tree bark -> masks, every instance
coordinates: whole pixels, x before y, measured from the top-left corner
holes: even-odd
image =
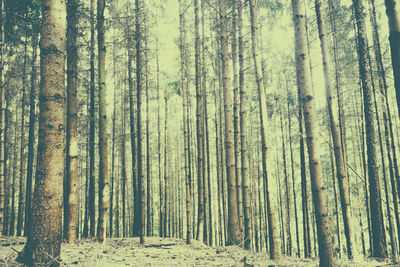
[[[107,131],[106,90],[106,85],[105,60],[106,56],[104,16],[105,4],[105,0],[97,0],[97,9],[98,53],[98,69],[99,73],[98,77],[99,95],[99,155],[100,159],[99,170],[99,176],[98,199],[99,202],[98,211],[97,238],[99,242],[103,242],[105,237],[105,222],[109,205],[107,197],[109,194],[109,189],[108,166]]]
[[[42,4],[42,25],[40,46],[41,66],[41,83],[39,97],[40,101],[39,128],[38,160],[32,210],[32,228],[27,240],[24,250],[20,255],[19,260],[29,265],[52,266],[59,266],[62,230],[61,225],[62,213],[63,181],[65,166],[65,117],[64,112],[65,104],[65,85],[64,72],[65,60],[66,6],[64,1],[44,0]]]
[[[309,62],[309,55],[307,50],[305,26],[305,18],[303,1],[296,0],[292,0],[293,16],[295,32],[295,45],[297,84],[300,90],[300,98],[303,108],[307,141],[308,152],[310,163],[310,171],[312,190],[312,194],[317,228],[319,255],[320,266],[333,266],[334,263],[331,240],[328,230],[328,221],[327,212],[325,204],[325,200],[324,185],[322,177],[322,168],[320,164],[320,157],[318,149],[317,138],[316,134],[318,131],[316,119],[316,113],[314,109],[313,97],[311,91],[311,80]]]
[[[372,77],[369,76],[368,69],[368,60],[369,54],[368,47],[368,43],[365,26],[365,16],[363,3],[359,0],[353,0],[353,3],[357,28],[357,34],[359,62],[359,69],[362,85],[364,108],[367,147],[368,169],[370,200],[371,221],[373,245],[372,252],[372,257],[383,258],[387,258],[387,248],[384,239],[385,231],[384,231],[382,214],[381,199],[379,175],[377,168],[377,161],[375,137],[376,135],[374,124],[373,103],[373,98],[371,90]]]
[[[251,242],[252,244],[251,235],[250,205],[249,192],[249,183],[247,178],[248,168],[247,155],[246,132],[246,117],[245,102],[244,71],[244,50],[243,35],[242,4],[242,0],[240,0],[237,5],[238,13],[238,33],[239,65],[239,94],[240,108],[239,112],[240,132],[240,148],[241,168],[241,172],[242,182],[241,186],[243,202],[244,226],[244,248],[248,250],[251,248]]]
[[[334,95],[332,92],[332,83],[330,77],[330,60],[328,57],[328,51],[325,39],[325,20],[322,14],[321,7],[321,0],[315,0],[315,7],[316,13],[322,58],[322,59],[325,82],[325,90],[327,99],[328,111],[330,126],[330,132],[331,132],[334,149],[336,171],[339,187],[344,228],[346,238],[347,252],[348,259],[353,259],[354,255],[353,240],[353,232],[351,220],[349,188],[344,156],[343,142],[341,142],[341,138],[339,124],[336,118],[336,108],[334,105]]]
[[[238,245],[241,241],[238,217],[235,171],[234,152],[233,119],[232,102],[230,92],[229,64],[228,49],[228,37],[227,26],[228,22],[227,13],[227,0],[219,0],[220,18],[220,28],[222,63],[222,77],[224,106],[225,132],[225,142],[226,164],[228,188],[228,228],[227,245]]]
[[[79,4],[77,0],[68,0],[67,3],[67,117],[66,140],[66,167],[65,180],[64,219],[64,237],[68,243],[73,244],[77,243],[76,242],[78,207],[78,140],[77,117],[78,108],[77,105],[77,66],[78,60],[77,33],[77,9]]]

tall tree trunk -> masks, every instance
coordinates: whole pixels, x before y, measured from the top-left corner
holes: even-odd
[[[291,164],[292,189],[295,217],[296,236],[297,252],[297,257],[300,258],[300,250],[299,225],[298,221],[297,204],[296,191],[295,180],[295,176],[294,161],[292,143],[292,129],[291,122],[290,105],[290,101],[293,101],[290,97],[289,91],[289,87],[287,85],[287,103],[288,121],[289,141],[289,145]]]
[[[146,177],[147,181],[146,194],[147,199],[146,204],[146,230],[147,236],[152,236],[151,205],[152,205],[151,198],[152,200],[151,191],[151,177],[150,154],[150,129],[149,106],[149,92],[148,94],[149,88],[149,65],[148,60],[149,62],[148,49],[148,37],[146,34],[145,43],[146,66],[145,69],[146,74],[145,81],[146,107]]]
[[[236,186],[237,201],[238,211],[239,225],[241,237],[241,242],[242,246],[244,245],[243,240],[244,240],[243,223],[243,218],[242,195],[241,185],[242,183],[241,179],[240,166],[240,152],[239,148],[240,144],[239,119],[239,100],[238,83],[237,60],[237,28],[238,21],[237,6],[240,3],[235,3],[232,10],[232,26],[231,33],[232,37],[231,44],[232,69],[233,75],[233,113],[234,135],[235,166]]]
[[[275,221],[275,216],[270,199],[269,192],[267,168],[267,159],[268,155],[267,138],[266,122],[268,118],[267,111],[267,107],[266,96],[264,92],[264,82],[262,77],[260,61],[258,53],[258,38],[257,15],[256,11],[255,0],[250,0],[250,14],[251,24],[252,46],[253,59],[254,63],[257,86],[259,101],[260,126],[261,132],[262,157],[263,175],[264,183],[266,195],[266,202],[268,221],[268,231],[270,255],[271,259],[277,259],[279,254],[279,249],[277,245],[277,241]]]
[[[33,164],[34,159],[35,135],[35,115],[36,86],[36,82],[37,76],[36,71],[37,50],[38,44],[38,33],[34,32],[34,36],[32,38],[32,48],[33,50],[31,64],[31,75],[29,111],[28,150],[27,169],[26,185],[25,206],[25,215],[24,232],[27,237],[29,234],[31,222],[32,188]]]
[[[304,115],[308,151],[310,163],[310,171],[312,190],[312,195],[315,213],[315,217],[317,226],[318,242],[320,265],[327,266],[333,266],[334,263],[331,240],[328,230],[328,220],[325,202],[324,185],[322,177],[322,168],[320,164],[320,157],[317,145],[317,137],[316,133],[318,132],[316,120],[316,113],[314,109],[313,97],[311,91],[311,80],[309,64],[309,55],[306,46],[305,18],[303,1],[296,0],[292,0],[293,16],[295,30],[296,54],[296,62],[297,84],[299,89]]]
[[[40,102],[39,125],[38,160],[34,194],[32,204],[32,228],[23,251],[17,259],[29,265],[45,266],[59,266],[62,230],[61,226],[62,214],[63,181],[65,166],[65,129],[65,85],[64,70],[65,62],[66,6],[64,1],[44,0],[42,4],[42,26],[40,46],[41,66],[41,82],[39,98]]]
[[[145,202],[144,181],[142,155],[142,113],[141,115],[142,97],[143,81],[142,68],[144,64],[143,57],[142,39],[144,38],[143,31],[143,21],[144,13],[144,8],[143,4],[141,0],[135,0],[136,8],[136,74],[137,104],[137,163],[138,191],[139,195],[138,199],[139,219],[140,226],[139,229],[140,243],[144,245],[145,239],[145,208],[144,206]]]
[[[90,41],[90,121],[89,152],[90,156],[89,169],[89,216],[90,226],[89,235],[93,238],[95,235],[95,226],[96,222],[95,213],[95,68],[94,64],[95,56],[95,29],[94,31],[95,23],[94,13],[95,7],[95,0],[90,0],[90,26],[91,30]]]
[[[186,61],[186,57],[185,20],[184,15],[182,12],[182,1],[180,0],[179,3],[180,40],[179,44],[180,48],[181,70],[181,79],[182,97],[183,119],[184,148],[184,159],[186,194],[186,218],[187,222],[186,245],[191,243],[192,228],[191,221],[191,196],[189,174],[190,170],[189,169],[189,150],[190,148],[187,115],[188,117],[187,110],[188,101],[187,94],[187,81],[188,75],[185,62]]]
[[[234,147],[232,102],[230,94],[229,62],[228,53],[228,35],[227,28],[228,24],[227,11],[227,5],[226,0],[219,1],[220,15],[221,55],[222,53],[222,74],[224,102],[225,134],[226,169],[227,171],[228,193],[228,228],[227,245],[237,245],[241,243],[239,223],[238,221],[237,206],[236,181],[235,176]]]
[[[286,217],[285,230],[287,235],[286,240],[286,254],[289,256],[293,255],[292,254],[292,241],[290,223],[291,218],[290,211],[290,187],[288,174],[287,167],[286,153],[285,142],[285,134],[283,128],[282,110],[280,108],[280,117],[282,144],[282,148],[283,154],[282,152],[283,162],[284,179],[285,187],[285,204],[286,208],[285,213]]]
[[[25,183],[24,177],[25,175],[25,158],[26,160],[25,153],[25,108],[27,84],[26,83],[26,76],[27,54],[27,36],[25,36],[24,53],[24,59],[22,83],[23,89],[22,87],[21,108],[21,119],[20,126],[21,124],[20,147],[20,159],[19,182],[19,189],[18,204],[17,227],[17,236],[22,236],[23,227],[24,221],[24,211],[25,199],[24,201]],[[4,102],[1,113],[6,109],[5,102]],[[3,159],[1,157],[0,162],[3,162]],[[4,130],[0,131],[4,133]],[[4,142],[1,139],[0,142]],[[4,151],[1,148],[0,151]],[[1,135],[0,138],[3,138]]]
[[[99,203],[98,208],[97,238],[99,242],[103,242],[105,235],[105,221],[107,214],[109,203],[107,198],[109,189],[108,168],[107,130],[106,91],[106,86],[105,59],[106,55],[104,18],[105,0],[97,0],[97,13],[98,61],[98,69],[99,73],[98,77],[99,95],[99,155],[100,159],[99,170],[99,176],[98,199]]]
[[[240,117],[240,151],[241,161],[242,193],[243,203],[244,225],[244,248],[248,250],[251,248],[251,242],[252,244],[251,235],[250,205],[249,192],[249,188],[247,176],[248,171],[246,135],[246,123],[245,98],[244,75],[244,49],[243,34],[242,30],[243,26],[242,15],[242,0],[240,0],[237,5],[238,11],[238,27],[239,65],[239,83],[240,105],[239,115]]]
[[[195,73],[196,95],[196,120],[197,142],[197,157],[198,199],[198,215],[197,230],[196,239],[200,241],[204,241],[204,229],[205,227],[204,222],[205,218],[204,213],[204,185],[203,187],[204,179],[204,115],[203,96],[201,88],[202,88],[201,80],[201,56],[200,51],[201,47],[199,29],[199,5],[198,0],[194,0],[195,28]]]
[[[160,94],[159,73],[159,61],[158,50],[157,53],[156,57],[157,71],[157,113],[158,119],[157,123],[158,131],[158,165],[159,187],[159,201],[160,205],[159,212],[159,237],[163,237],[163,224],[164,220],[163,205],[163,189],[164,185],[163,181],[161,163],[161,132],[160,111]],[[158,42],[157,44],[157,50],[158,48]]]
[[[336,108],[334,105],[334,95],[332,92],[332,83],[330,77],[330,69],[331,65],[325,40],[325,20],[322,14],[321,7],[321,0],[315,0],[315,6],[318,28],[321,50],[323,67],[325,82],[325,90],[327,99],[329,120],[330,124],[330,131],[332,136],[337,174],[342,211],[343,220],[345,235],[346,237],[347,253],[349,259],[353,259],[354,255],[353,240],[353,232],[351,220],[349,188],[345,164],[343,144],[340,138],[341,138],[339,124],[336,118]]]
[[[359,0],[353,0],[357,29],[358,53],[359,59],[359,69],[362,85],[366,131],[367,148],[368,168],[370,199],[371,221],[373,245],[372,253],[372,257],[383,258],[387,257],[387,248],[383,238],[385,234],[383,224],[381,201],[379,174],[377,168],[377,161],[375,140],[376,132],[375,134],[373,107],[373,98],[371,88],[372,77],[369,76],[368,69],[368,60],[369,54],[368,47],[368,43],[365,26],[365,16],[363,3]]]
[[[5,0],[1,0],[0,5],[0,32],[1,30],[0,37],[0,155],[0,162],[3,162],[2,153],[4,149],[5,145],[4,141],[5,127],[5,115],[3,110],[5,110],[5,75],[4,70],[5,48],[5,24],[6,20],[5,5]],[[4,215],[5,180],[3,164],[0,164],[0,225],[0,237],[3,231]]]
[[[66,140],[66,159],[65,182],[64,217],[64,237],[69,244],[76,244],[77,221],[78,211],[78,140],[77,117],[78,108],[77,103],[77,69],[78,57],[77,36],[78,32],[77,27],[77,9],[79,4],[77,0],[68,0],[67,3],[67,117]]]

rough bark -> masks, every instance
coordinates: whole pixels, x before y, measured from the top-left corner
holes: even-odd
[[[369,54],[368,47],[368,43],[365,26],[365,16],[363,3],[359,0],[353,0],[354,9],[357,28],[358,53],[359,69],[362,85],[366,133],[368,170],[370,201],[371,222],[373,246],[372,251],[372,257],[383,258],[387,257],[387,251],[386,242],[384,242],[384,237],[385,233],[383,224],[380,187],[379,174],[377,168],[376,141],[376,137],[373,107],[373,98],[371,89],[372,79],[369,74],[368,67],[368,60]]]
[[[224,131],[225,135],[225,142],[226,164],[228,188],[228,226],[227,245],[237,245],[241,243],[239,223],[238,221],[237,206],[236,184],[235,173],[234,151],[233,120],[232,101],[230,93],[229,63],[228,48],[228,37],[227,26],[228,22],[227,11],[227,1],[223,0],[219,1],[221,47],[222,63],[222,79],[223,89],[224,111],[225,127]]]
[[[34,194],[32,204],[32,227],[23,252],[18,259],[29,265],[45,266],[59,266],[59,261],[62,231],[61,226],[62,213],[63,181],[65,166],[65,117],[64,112],[65,104],[65,89],[64,68],[65,60],[66,6],[65,1],[44,0],[42,4],[42,25],[40,46],[41,66],[41,83],[39,96],[40,102],[38,160]]]
[[[78,60],[77,33],[77,9],[79,4],[77,0],[68,0],[67,3],[67,117],[66,140],[66,161],[64,210],[64,237],[68,243],[75,244],[76,242],[78,207],[78,142],[77,119],[77,114],[78,110],[77,103],[77,64]]]
[[[314,206],[317,229],[320,266],[333,266],[334,263],[331,240],[328,229],[328,216],[325,204],[325,200],[324,185],[322,177],[322,167],[320,164],[320,156],[317,146],[317,134],[318,130],[316,120],[316,113],[314,108],[313,97],[311,90],[311,79],[309,61],[309,55],[307,48],[305,26],[305,17],[303,1],[296,0],[292,0],[293,15],[295,34],[295,47],[297,83],[300,93],[300,98],[303,108],[308,150],[310,171],[312,190],[312,197]]]
[[[105,0],[97,0],[97,27],[98,49],[98,70],[99,110],[99,156],[100,160],[99,169],[98,198],[98,213],[97,236],[98,242],[103,242],[105,237],[105,226],[109,203],[107,197],[109,194],[108,161],[107,136],[107,131],[106,90],[106,85],[105,60],[106,56],[104,16],[105,4]]]

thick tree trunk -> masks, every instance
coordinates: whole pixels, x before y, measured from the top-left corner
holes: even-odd
[[[384,239],[385,232],[383,224],[380,188],[379,174],[377,168],[377,161],[375,137],[376,135],[374,124],[373,103],[373,98],[371,88],[372,77],[369,76],[368,69],[368,60],[369,54],[368,47],[368,43],[365,26],[365,16],[363,3],[359,0],[353,0],[357,29],[358,53],[359,59],[359,69],[362,85],[364,107],[367,147],[368,169],[370,199],[371,221],[373,245],[372,252],[372,257],[383,258],[387,257],[387,248]]]
[[[77,9],[79,4],[77,0],[68,0],[67,3],[67,117],[66,140],[66,168],[65,178],[64,220],[64,237],[68,243],[73,244],[77,243],[76,242],[78,207],[78,140],[77,117],[78,108],[77,103],[77,66],[78,60],[77,33]]]
[[[316,113],[314,109],[313,97],[311,91],[311,80],[309,62],[309,55],[306,46],[305,18],[303,1],[296,0],[292,0],[293,16],[295,32],[296,52],[296,62],[297,84],[300,90],[300,99],[302,104],[304,115],[308,151],[310,163],[310,171],[312,190],[312,194],[317,228],[320,265],[333,267],[334,263],[331,240],[328,230],[328,220],[325,202],[324,185],[322,177],[322,167],[320,164],[320,158],[317,141],[317,133],[318,131],[316,119]]]
[[[65,129],[65,117],[64,112],[65,104],[65,81],[64,77],[66,20],[61,18],[66,18],[66,6],[64,1],[44,0],[42,4],[42,28],[40,45],[41,65],[41,82],[39,98],[40,99],[39,130],[38,160],[32,211],[32,228],[27,240],[24,250],[20,255],[19,259],[29,265],[52,266],[59,266],[62,230],[61,225],[62,213],[63,181],[65,166]]]
[[[264,92],[264,82],[262,77],[260,61],[258,54],[258,37],[257,16],[255,4],[255,0],[250,0],[250,12],[251,24],[252,46],[253,59],[254,63],[257,86],[259,101],[259,109],[261,129],[262,160],[263,170],[263,176],[265,188],[264,189],[266,193],[266,202],[268,222],[268,231],[270,255],[271,259],[276,259],[279,255],[279,250],[277,245],[277,241],[275,221],[275,216],[270,199],[269,192],[267,168],[268,147],[267,146],[267,136],[266,123],[268,118],[267,111],[267,107],[266,96]]]

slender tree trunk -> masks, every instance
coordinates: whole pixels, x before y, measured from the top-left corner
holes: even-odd
[[[238,18],[237,9],[236,5],[240,3],[235,3],[232,10],[232,34],[231,46],[233,81],[233,113],[234,135],[235,166],[236,186],[239,225],[241,237],[241,242],[242,246],[244,245],[243,240],[244,240],[243,223],[243,217],[242,194],[241,186],[242,182],[241,180],[240,165],[240,153],[239,146],[240,148],[239,116],[239,97],[237,65],[237,33],[236,35],[237,30]]]
[[[286,219],[285,230],[287,235],[286,240],[286,251],[288,256],[292,256],[292,241],[290,223],[291,218],[290,211],[290,187],[288,174],[287,167],[286,153],[285,144],[285,136],[283,128],[283,125],[282,112],[280,108],[281,135],[282,137],[282,148],[283,154],[282,152],[283,162],[284,179],[285,187],[285,200],[286,212],[285,210]]]
[[[90,156],[89,169],[89,214],[90,228],[89,233],[91,237],[95,237],[95,226],[96,222],[95,213],[95,66],[94,68],[95,53],[94,48],[95,50],[95,29],[94,31],[95,23],[94,15],[95,5],[95,0],[90,0],[90,25],[91,29],[90,42],[90,121],[89,152]]]
[[[228,228],[227,245],[237,245],[241,243],[238,215],[235,172],[234,151],[233,119],[232,102],[229,90],[230,90],[229,65],[228,58],[228,35],[227,28],[228,24],[227,11],[227,5],[226,0],[219,1],[220,15],[220,28],[222,63],[222,78],[224,101],[225,135],[226,164],[228,188]]]
[[[291,164],[292,189],[295,217],[296,237],[297,253],[297,257],[300,258],[300,244],[298,219],[297,206],[296,190],[295,181],[295,176],[294,161],[292,143],[292,129],[291,122],[290,105],[290,101],[293,101],[290,97],[289,91],[289,87],[287,85],[287,109],[288,115],[289,145]]]
[[[276,259],[279,255],[279,249],[277,245],[277,241],[275,221],[275,216],[270,199],[268,182],[267,165],[268,150],[267,143],[267,137],[266,122],[268,118],[267,114],[266,97],[264,91],[264,82],[262,76],[259,56],[258,53],[258,37],[257,16],[255,4],[255,0],[250,0],[251,36],[252,34],[252,49],[257,85],[259,100],[259,107],[261,136],[262,154],[263,176],[266,195],[266,202],[268,221],[268,229],[269,243],[270,255],[271,259]]]
[[[354,255],[353,240],[353,232],[351,220],[349,188],[345,163],[343,142],[341,140],[339,124],[336,118],[336,109],[334,105],[334,95],[332,92],[332,85],[330,77],[330,60],[328,56],[327,46],[325,40],[325,20],[322,14],[321,7],[321,0],[315,0],[315,6],[322,57],[324,75],[325,79],[325,85],[328,108],[328,112],[330,124],[330,128],[334,149],[335,160],[339,187],[345,236],[346,236],[347,254],[349,259],[353,259]]]
[[[16,113],[15,111],[14,126],[14,134],[13,147],[14,145],[13,152],[13,170],[11,199],[11,212],[10,217],[9,236],[13,236],[15,232],[15,192],[16,190],[15,185],[17,169],[17,163],[18,159],[17,150],[17,123],[18,114],[17,109],[15,106]],[[17,105],[18,101],[17,103],[16,101],[16,107]]]
[[[186,224],[187,222],[186,245],[191,243],[192,228],[191,221],[191,196],[189,174],[190,170],[189,169],[189,148],[190,150],[187,115],[188,117],[187,110],[188,101],[187,94],[187,83],[186,78],[187,80],[188,75],[185,62],[186,61],[186,57],[185,20],[184,15],[182,12],[182,3],[180,0],[179,3],[180,41],[179,44],[180,48],[181,66],[181,79],[182,97],[183,119],[184,148],[184,159],[186,194]]]
[[[248,173],[247,160],[246,128],[245,94],[244,79],[244,48],[242,26],[242,0],[240,0],[237,5],[238,11],[238,27],[239,65],[239,83],[240,105],[239,115],[240,117],[240,149],[241,163],[242,191],[243,203],[244,225],[244,248],[248,250],[251,248],[251,230],[250,209],[249,188],[247,176]]]
[[[123,91],[122,89],[121,100],[121,117],[122,115],[121,122],[120,144],[121,162],[121,186],[122,186],[121,190],[122,212],[122,237],[127,237],[128,235],[128,231],[129,227],[127,227],[126,204],[127,202],[129,203],[126,192],[127,191],[127,187],[126,183],[127,179],[126,168],[126,149],[125,145],[126,141],[125,132],[125,96]]]
[[[144,240],[145,234],[145,200],[144,183],[142,151],[142,111],[141,113],[142,103],[143,78],[142,71],[142,67],[144,66],[142,42],[144,37],[143,32],[143,21],[144,13],[144,8],[143,4],[141,0],[135,0],[136,10],[136,74],[137,104],[137,151],[136,149],[137,157],[137,167],[138,189],[138,200],[139,229],[140,243],[144,245],[145,239]]]
[[[66,167],[65,180],[64,219],[64,237],[69,244],[76,244],[77,221],[78,209],[78,140],[77,117],[78,108],[77,103],[78,99],[77,98],[77,66],[78,60],[77,33],[77,9],[79,4],[77,0],[68,0],[67,3],[67,117],[66,140]]]
[[[98,210],[97,238],[99,242],[103,242],[105,235],[105,222],[109,205],[107,197],[109,193],[108,168],[107,130],[106,91],[106,86],[105,59],[106,55],[104,18],[105,0],[97,0],[97,15],[98,47],[98,69],[99,73],[98,77],[99,95],[99,158],[100,156],[99,173],[98,200],[99,201]]]
[[[20,124],[21,126],[20,145],[21,143],[20,150],[20,155],[19,186],[18,208],[17,225],[17,236],[22,236],[23,227],[24,221],[24,208],[25,202],[24,198],[25,186],[25,182],[24,178],[25,174],[25,158],[26,160],[25,153],[25,108],[27,84],[26,83],[26,75],[27,53],[27,36],[25,36],[24,53],[24,64],[23,69],[24,73],[22,79],[22,83],[23,89],[22,87],[21,108],[21,120]],[[6,109],[6,105],[5,107],[6,102],[2,106],[2,112]],[[0,162],[3,162],[3,159],[1,158]],[[0,131],[4,133],[4,130]],[[1,139],[4,136],[0,136]],[[1,148],[0,151],[4,151]],[[0,141],[2,143],[2,139]]]
[[[163,227],[164,217],[165,215],[163,211],[164,202],[163,193],[163,189],[164,185],[163,181],[161,163],[161,133],[160,112],[160,95],[159,74],[159,65],[158,50],[157,52],[156,60],[157,66],[157,103],[158,103],[157,107],[158,123],[157,121],[158,133],[158,165],[159,171],[158,169],[159,183],[159,195],[160,193],[159,200],[160,205],[159,214],[159,236],[162,237],[164,236],[163,231]]]
[[[202,242],[204,241],[205,216],[204,211],[205,210],[204,203],[204,162],[204,112],[204,100],[202,92],[201,73],[201,53],[200,55],[201,44],[199,30],[199,5],[198,0],[194,0],[195,28],[195,73],[196,95],[196,120],[197,142],[197,157],[198,199],[198,215],[197,230],[196,239]]]
[[[370,201],[372,236],[373,242],[372,257],[383,258],[387,257],[387,248],[384,239],[385,232],[384,231],[381,202],[380,187],[379,174],[377,168],[377,161],[375,139],[376,134],[375,132],[373,110],[373,98],[370,87],[372,81],[372,77],[369,77],[368,68],[368,59],[369,55],[368,48],[368,43],[365,26],[365,16],[363,3],[359,0],[353,0],[357,30],[358,51],[359,59],[359,68],[362,85],[366,131],[368,166],[369,187],[370,195]]]
[[[316,133],[318,132],[316,121],[316,113],[314,109],[313,97],[311,93],[311,80],[309,64],[308,60],[309,56],[306,46],[306,42],[305,21],[303,1],[296,0],[292,0],[293,17],[295,28],[296,56],[296,64],[297,82],[299,89],[304,115],[308,151],[310,163],[310,172],[312,188],[313,204],[314,204],[318,238],[320,265],[327,266],[333,266],[334,262],[331,241],[328,230],[328,220],[325,202],[324,184],[322,178],[322,168],[320,164],[320,157],[317,145],[317,137]]]
[[[64,150],[65,144],[65,118],[64,114],[65,106],[65,81],[64,77],[66,20],[60,19],[66,17],[66,6],[64,1],[44,0],[42,4],[42,28],[40,45],[41,51],[41,82],[39,98],[40,102],[39,125],[38,160],[34,194],[32,204],[32,228],[23,251],[17,259],[29,265],[42,266],[59,266],[62,230],[61,226],[62,214],[63,180],[65,167],[65,154]]]
[[[146,33],[145,40],[145,61],[146,59],[145,68],[145,84],[146,106],[146,186],[146,230],[147,236],[151,236],[152,229],[151,212],[152,199],[151,194],[151,176],[150,155],[150,130],[149,107],[149,92],[148,94],[149,86],[149,62],[148,64],[149,58],[148,52],[149,54],[148,47],[148,37]]]
[[[5,95],[5,75],[4,70],[5,48],[5,24],[6,20],[5,5],[5,0],[1,0],[0,5],[0,28],[1,32],[0,37],[0,162],[4,161],[3,157],[2,159],[3,153],[2,155],[5,145],[4,141],[5,127],[5,114],[4,110],[6,110]],[[4,215],[5,180],[4,171],[4,165],[0,163],[0,225],[0,237],[3,231]]]

